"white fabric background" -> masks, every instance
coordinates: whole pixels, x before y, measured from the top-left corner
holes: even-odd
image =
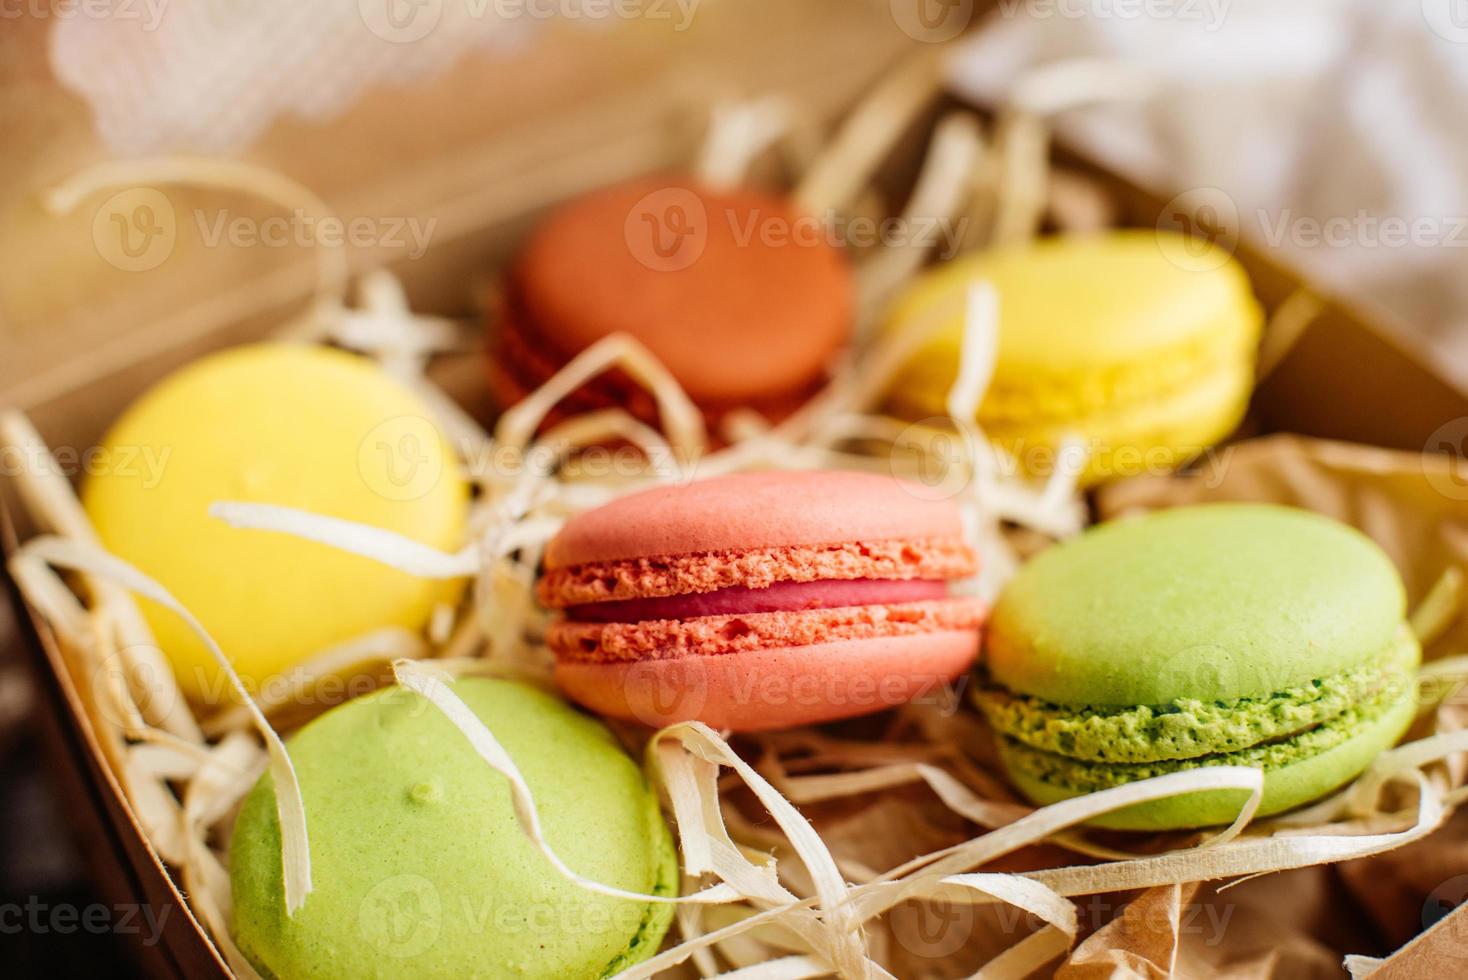
[[[174,2],[170,0],[129,0],[110,16],[57,18],[51,33],[51,62],[59,80],[92,105],[97,132],[119,156],[168,152],[230,154],[248,146],[277,118],[328,119],[340,114],[375,86],[408,84],[441,73],[470,51],[512,48],[530,38],[545,18],[502,16],[494,0],[274,0]],[[561,5],[573,10],[577,0],[566,0]]]
[[[952,68],[955,88],[990,103],[1003,96],[1022,69],[1077,56],[1120,58],[1157,79],[1156,93],[1142,102],[1070,111],[1059,119],[1064,134],[1122,171],[1167,194],[1208,186],[1221,189],[1238,209],[1240,232],[1254,244],[1281,247],[1292,262],[1342,294],[1364,296],[1391,309],[1461,375],[1468,376],[1468,2],[1461,0],[1205,0],[1001,0],[999,15],[968,44]]]

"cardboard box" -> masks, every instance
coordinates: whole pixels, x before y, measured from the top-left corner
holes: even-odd
[[[550,37],[536,56],[536,71],[560,59],[591,59],[528,86],[527,64],[492,62],[462,65],[418,92],[381,92],[348,117],[312,131],[275,132],[250,156],[319,187],[341,214],[384,212],[384,201],[400,201],[403,213],[438,214],[450,223],[422,259],[394,263],[420,309],[472,313],[473,299],[540,209],[587,186],[685,161],[696,137],[686,80],[747,95],[765,89],[784,91],[819,120],[842,110],[899,56],[919,43],[893,30],[885,12],[833,1],[786,7],[782,0],[742,0],[709,8],[714,20],[671,46],[647,44],[633,72],[579,35]],[[52,446],[91,446],[118,411],[150,383],[200,352],[265,335],[308,294],[312,273],[308,257],[294,256],[265,269],[221,255],[180,254],[152,273],[132,275],[96,267],[96,256],[70,257],[86,281],[85,302],[57,305],[45,296],[28,296],[19,315],[7,314],[8,357],[0,367],[0,388],[8,405],[25,409]],[[1468,417],[1468,395],[1433,370],[1381,314],[1324,299],[1325,307],[1256,394],[1251,414],[1262,431],[1293,432],[1411,450],[1437,450],[1432,436],[1446,421]],[[168,912],[161,943],[139,951],[147,971],[161,977],[205,977],[228,972],[130,810],[50,629],[12,591],[46,703],[51,748],[74,813],[113,892]],[[1154,226],[1165,200],[1060,149],[1062,161],[1103,181],[1132,225]],[[1272,309],[1303,284],[1296,274],[1245,246],[1238,251],[1265,306]],[[529,101],[488,119],[453,111],[458,93],[514,82]],[[472,402],[480,397],[478,353],[447,358],[442,374]],[[345,141],[383,156],[349,174],[333,172],[327,148]],[[421,140],[450,131],[421,159],[386,142],[394,126],[405,126]],[[8,491],[2,517],[6,554],[30,532]],[[16,196],[30,199],[59,174],[53,169],[28,173]],[[384,258],[370,253],[352,257],[359,269]],[[0,258],[21,246],[13,236],[0,244]],[[54,329],[42,338],[38,324],[50,317]]]

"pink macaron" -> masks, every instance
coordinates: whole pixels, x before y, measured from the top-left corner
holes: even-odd
[[[548,547],[538,592],[542,602],[565,613],[547,632],[559,684],[570,697],[598,713],[659,726],[690,719],[741,732],[781,728],[851,717],[899,705],[933,692],[966,672],[977,655],[984,608],[977,598],[951,594],[951,583],[975,574],[978,559],[964,537],[958,508],[916,486],[886,475],[823,471],[777,471],[740,474],[632,494],[571,520]]]

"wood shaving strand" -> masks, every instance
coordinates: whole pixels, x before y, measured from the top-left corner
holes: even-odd
[[[971,192],[969,183],[975,164],[983,151],[981,133],[977,119],[971,113],[957,112],[946,115],[935,129],[931,145],[909,201],[898,219],[904,232],[902,240],[879,251],[858,269],[857,344],[864,344],[867,336],[876,327],[886,306],[929,256],[929,250],[939,244],[937,230],[950,224]]]
[[[214,157],[192,157],[179,155],[104,162],[91,166],[45,191],[41,204],[52,213],[65,214],[73,210],[90,195],[107,188],[171,184],[248,192],[292,211],[301,210],[317,219],[334,217],[334,211],[310,189],[277,171],[244,161]],[[317,302],[312,312],[342,307],[350,272],[344,250],[318,247]],[[313,319],[309,316],[301,322],[309,326]]]
[[[305,816],[295,772],[281,740],[257,706],[227,657],[197,619],[163,587],[128,564],[94,547],[72,540],[53,537],[39,537],[26,542],[19,550],[18,555],[35,557],[51,565],[88,573],[112,581],[169,609],[180,617],[199,638],[224,674],[236,696],[250,711],[251,720],[266,744],[270,757],[270,770],[276,786],[277,810],[281,831],[283,852],[282,859],[287,913],[292,914],[300,908],[311,891],[310,856]],[[138,788],[139,792],[163,791],[160,783],[148,781]],[[175,851],[174,863],[183,860]]]
[[[170,668],[130,594],[110,583],[85,575],[86,588],[116,627],[119,647],[118,661],[132,694],[131,700],[148,723],[195,742],[203,742],[201,733],[186,709]],[[22,412],[7,410],[0,413],[0,442],[15,448],[22,459],[37,461],[40,465],[22,467],[17,474],[16,487],[30,514],[42,527],[60,535],[96,545],[100,542],[74,491],[54,462],[48,447]]]
[[[877,167],[913,122],[921,110],[937,97],[940,87],[944,48],[934,45],[925,47],[887,75],[877,87],[846,119],[825,150],[808,169],[794,192],[795,200],[809,213],[820,214],[844,209],[870,181]]]
[[[716,104],[711,111],[709,129],[692,171],[707,185],[716,188],[728,188],[741,184],[754,160],[784,136],[793,119],[793,108],[785,98],[769,96],[752,102]]]

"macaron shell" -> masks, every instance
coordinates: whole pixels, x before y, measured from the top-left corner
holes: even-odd
[[[599,714],[661,727],[681,721],[698,720],[713,727],[752,731],[787,728],[856,716],[895,707],[920,697],[932,696],[967,671],[977,655],[979,638],[976,630],[957,630],[902,637],[887,637],[758,650],[715,656],[697,656],[627,663],[596,664],[557,662],[555,679],[565,694]]]
[[[1182,389],[1204,385],[1221,372],[1252,374],[1257,338],[1224,324],[1212,332],[1204,333],[1185,344],[1123,365],[1050,371],[1031,366],[994,377],[985,392],[978,416],[986,427],[1025,426],[1079,422],[1092,415],[1115,412],[1154,400],[1172,397]],[[946,414],[946,395],[953,382],[953,364],[935,361],[914,361],[907,365],[892,393],[894,404],[912,403],[927,414]]]
[[[1123,230],[1094,235],[1052,236],[1029,244],[982,253],[945,263],[917,282],[892,311],[891,324],[932,317],[949,321],[916,356],[919,363],[956,365],[961,344],[965,294],[970,284],[983,280],[993,284],[1000,296],[999,372],[1035,372],[1045,376],[1073,373],[1084,375],[1142,364],[1183,349],[1209,333],[1248,339],[1258,336],[1263,318],[1243,268],[1218,246],[1161,230]]]
[[[564,366],[568,357],[554,353],[545,340],[533,334],[523,317],[505,311],[494,319],[487,354],[492,393],[501,406],[508,407],[517,403],[548,381]],[[641,420],[657,422],[657,404],[649,391],[620,372],[615,370],[602,373],[565,396],[557,405],[559,412],[571,415],[619,406]]]
[[[504,312],[492,320],[487,369],[492,397],[504,409],[516,404],[550,380],[564,366],[567,358],[549,352],[549,343],[534,334],[524,314]],[[602,372],[562,398],[547,416],[543,429],[574,415],[609,408],[619,408],[651,426],[661,424],[656,400],[646,387],[618,368]],[[727,402],[705,399],[700,402],[716,446],[723,417],[731,411],[753,411],[775,423],[794,413],[818,391],[824,378],[817,376],[804,386]]]
[[[1046,479],[1056,471],[1056,452],[1066,439],[1077,439],[1088,454],[1078,482],[1083,486],[1135,476],[1165,475],[1224,440],[1244,419],[1254,386],[1253,364],[1241,359],[1219,365],[1188,385],[1156,388],[1152,396],[1118,403],[1085,414],[1057,417],[1037,414],[1033,418],[996,421],[981,416],[986,436],[1009,453],[1025,474]],[[901,417],[921,418],[947,415],[938,392],[909,386],[894,395],[891,409]]]
[[[1337,747],[1275,770],[1265,770],[1265,788],[1258,815],[1262,817],[1284,812],[1324,796],[1353,779],[1399,739],[1412,722],[1416,712],[1416,700],[1406,696],[1374,722]],[[1248,797],[1244,791],[1219,790],[1191,793],[1123,808],[1090,821],[1093,826],[1117,830],[1154,831],[1224,825],[1232,822]],[[1042,806],[1084,794],[1037,780],[1011,767],[1010,779],[1030,801]]]
[[[620,498],[571,520],[547,547],[545,562],[548,569],[595,562],[724,551],[739,552],[768,547],[837,544],[844,542],[955,537],[962,533],[961,515],[951,499],[934,499],[930,489],[884,474],[832,471],[769,471],[735,474],[688,484],[663,486]]]
[[[1405,617],[1405,590],[1390,557],[1360,531],[1307,511],[1271,505],[1211,504],[1163,511],[1102,525],[1045,551],[1022,567],[1001,595],[991,616],[986,663],[993,681],[1013,691],[1063,705],[1129,706],[1166,704],[1178,698],[1230,700],[1273,692],[1339,673],[1380,655],[1392,642]]]
[[[1084,485],[1135,473],[1140,466],[1162,470],[1182,462],[1228,435],[1242,418],[1252,389],[1255,352],[1264,317],[1241,267],[1218,246],[1165,232],[1122,231],[1088,236],[1058,236],[946,263],[915,284],[889,314],[889,331],[925,322],[942,324],[893,379],[888,396],[893,413],[915,419],[946,415],[945,396],[955,379],[961,351],[967,291],[974,282],[988,281],[999,293],[1000,324],[996,368],[977,415],[989,437],[1014,453],[1026,474],[1048,476],[1053,470],[1053,450],[1065,435],[1078,435],[1092,452],[1081,478]],[[1142,457],[1131,465],[1117,455]]]
[[[789,199],[746,188],[713,190],[681,178],[664,175],[631,181],[591,193],[558,209],[535,230],[511,276],[516,314],[533,320],[534,331],[568,357],[612,333],[625,332],[639,339],[664,363],[697,403],[757,401],[804,386],[818,376],[850,335],[854,294],[851,271],[843,254],[820,233],[809,239],[791,233],[804,228],[822,232],[813,218],[801,214]]]
[[[426,977],[513,976],[533,980],[596,980],[655,953],[674,907],[610,898],[584,890],[561,876],[525,835],[514,814],[508,783],[479,757],[462,733],[420,697],[395,687],[334,708],[295,734],[287,744],[302,790],[310,838],[314,890],[293,917],[284,914],[279,835],[272,783],[264,777],[244,802],[231,842],[232,935],[266,976],[284,978],[405,976]],[[453,690],[493,732],[530,785],[547,841],[575,871],[606,884],[644,893],[675,894],[679,875],[670,834],[641,771],[605,727],[539,690],[501,680],[461,679]]]
[[[469,492],[455,456],[423,402],[366,358],[318,346],[276,343],[230,349],[194,362],[161,382],[125,412],[102,441],[106,457],[138,463],[89,475],[82,488],[83,504],[105,548],[155,578],[197,616],[248,680],[264,681],[329,646],[389,625],[419,630],[438,602],[456,601],[462,582],[430,582],[359,556],[282,534],[234,529],[208,514],[212,502],[234,500],[294,507],[389,530],[438,549],[452,550],[462,544]],[[228,696],[215,661],[177,615],[144,600],[143,613],[186,692],[205,702]],[[156,475],[140,465],[150,452],[161,462]]]

